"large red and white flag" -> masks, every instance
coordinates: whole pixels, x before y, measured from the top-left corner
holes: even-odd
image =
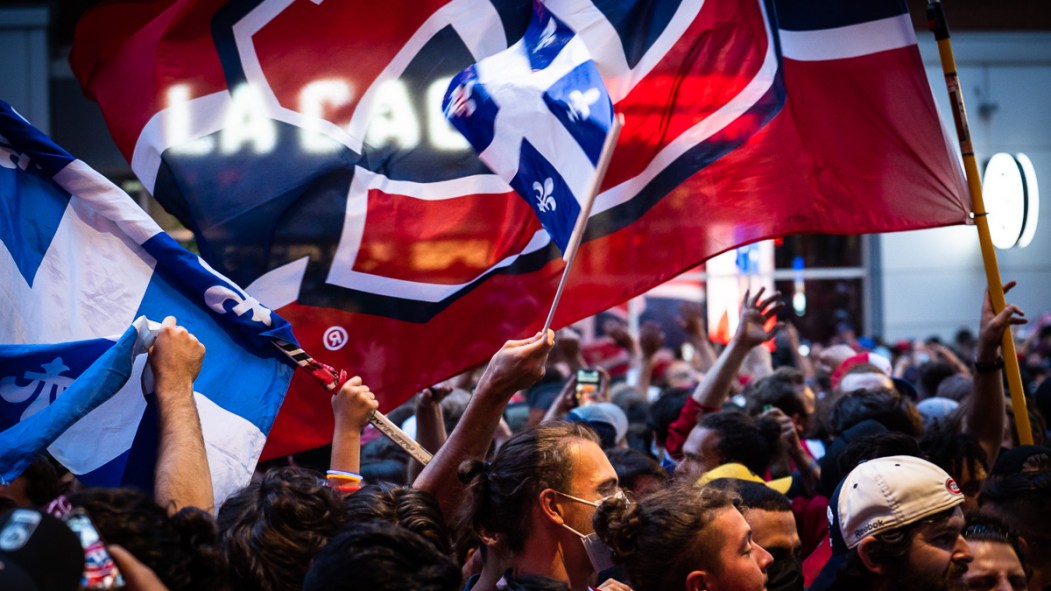
[[[111,133],[144,185],[195,234],[202,257],[293,323],[301,345],[322,361],[362,375],[389,409],[420,388],[484,360],[507,338],[522,337],[540,329],[563,267],[560,254],[523,199],[488,169],[443,117],[440,103],[452,75],[521,39],[532,12],[529,2],[506,0],[392,0],[385,2],[317,0],[162,0],[105,4],[88,13],[79,25],[71,61],[85,91],[101,104]],[[555,324],[564,325],[637,295],[720,252],[756,240],[793,233],[862,233],[894,231],[966,223],[970,206],[963,178],[940,125],[904,3],[897,0],[550,0],[545,6],[584,40],[625,123]],[[276,423],[266,453],[271,456],[322,444],[330,437],[331,410],[308,376],[298,375]]]

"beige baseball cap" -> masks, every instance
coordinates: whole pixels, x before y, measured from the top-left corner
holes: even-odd
[[[923,459],[911,456],[890,456],[866,461],[853,469],[843,481],[832,500],[834,505],[829,508],[830,518],[848,549],[856,547],[864,537],[904,526],[962,504],[964,496],[954,479],[939,467]]]

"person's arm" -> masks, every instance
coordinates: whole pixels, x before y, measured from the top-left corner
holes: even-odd
[[[751,349],[767,341],[782,327],[778,323],[769,332],[763,327],[784,305],[778,300],[781,294],[776,292],[766,299],[760,299],[765,289],[761,288],[753,298],[747,293],[742,306],[742,313],[736,333],[684,406],[679,418],[669,426],[666,448],[673,457],[680,457],[682,445],[696,423],[699,412],[705,409],[717,409],[728,399],[733,381],[746,356]]]
[[[781,429],[781,439],[785,450],[802,477],[804,486],[809,497],[816,493],[817,486],[820,481],[821,472],[820,465],[806,450],[800,438],[796,427],[791,418],[778,408],[773,408],[764,412],[763,415],[772,417],[777,421]]]
[[[441,402],[453,389],[449,383],[445,382],[424,389],[415,397],[416,421],[416,441],[425,449],[433,454],[438,451],[447,439],[447,435]],[[411,458],[409,465],[409,479],[414,480],[423,469],[423,464]]]
[[[447,521],[453,520],[464,497],[464,487],[457,475],[459,465],[465,460],[482,458],[488,449],[507,402],[515,392],[529,387],[543,377],[546,360],[555,340],[553,330],[544,335],[538,334],[529,339],[508,341],[491,360],[482,377],[475,392],[455,430],[414,482],[414,487],[431,493],[436,497]]]
[[[117,565],[125,582],[124,588],[128,591],[168,591],[168,587],[160,579],[154,571],[140,561],[126,549],[116,544],[108,546],[109,554]]]
[[[577,375],[575,372],[567,381],[562,390],[546,412],[540,423],[560,420],[580,404],[577,398]],[[595,368],[600,375],[599,386],[592,400],[584,401],[586,405],[595,402],[609,402],[609,385],[611,381],[611,375],[603,368]]]
[[[794,324],[788,323],[785,326],[785,331],[795,367],[804,374],[805,379],[809,380],[813,378],[815,374],[814,369],[809,359],[800,353],[800,338],[798,329]]]
[[[331,401],[335,423],[329,469],[342,472],[356,473],[360,472],[361,431],[366,427],[372,414],[378,407],[378,402],[374,395],[358,376],[354,376],[344,384],[340,391],[333,396]]]
[[[965,375],[970,373],[971,368],[965,363],[949,348],[939,343],[929,343],[927,346],[928,350],[934,354],[943,361],[951,366],[958,373]]]
[[[760,300],[764,292],[764,287],[760,289],[753,298],[746,294],[738,327],[733,338],[717,359],[710,371],[692,394],[692,398],[702,407],[718,408],[725,402],[729,395],[733,381],[748,353],[755,347],[771,339],[782,326],[779,322],[768,332],[764,327],[770,318],[774,317],[784,304],[779,301],[780,292],[776,292],[767,298]]]
[[[652,380],[652,374],[655,363],[655,356],[664,344],[665,336],[656,322],[646,322],[640,327],[639,342],[640,356],[638,372],[638,391],[647,397]]]
[[[976,368],[985,365],[987,369],[976,369],[973,385],[972,406],[964,420],[964,431],[976,435],[986,454],[987,462],[990,467],[994,464],[1002,441],[1005,419],[1003,378],[1002,369],[988,369],[989,364],[997,364],[998,360],[1002,361],[1000,350],[1003,337],[1011,325],[1026,324],[1024,313],[1017,306],[1009,304],[998,314],[994,314],[987,290],[983,302],[976,357]],[[1015,282],[1009,282],[1003,286],[1005,294],[1015,286]]]
[[[214,514],[213,488],[200,420],[194,396],[193,384],[201,369],[205,352],[204,346],[183,327],[178,326],[174,317],[165,318],[148,357],[153,372],[157,405],[159,437],[157,459],[154,478],[154,494],[156,502],[173,514],[186,507],[194,506]]]
[[[702,373],[708,372],[714,364],[717,358],[716,353],[708,337],[702,310],[700,305],[696,303],[684,302],[680,307],[680,324],[694,350],[694,354],[690,361],[693,368]]]
[[[563,419],[576,405],[576,390],[577,380],[575,372],[566,382],[559,394],[551,404],[542,418],[538,423],[543,423]]]

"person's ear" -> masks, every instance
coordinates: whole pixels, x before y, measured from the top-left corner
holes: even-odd
[[[861,540],[856,550],[860,559],[865,566],[867,570],[879,575],[886,575],[886,566],[872,558],[871,554],[874,544],[878,543],[874,536],[867,536]]]
[[[563,512],[562,508],[558,503],[558,495],[553,489],[547,488],[539,493],[538,498],[540,510],[544,517],[553,523],[560,525],[564,523]]]
[[[706,591],[709,589],[708,584],[708,571],[700,570],[695,571],[691,571],[687,576],[685,586],[686,591]]]

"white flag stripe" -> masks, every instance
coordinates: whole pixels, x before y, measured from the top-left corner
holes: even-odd
[[[791,31],[783,30],[779,32],[784,57],[800,61],[819,61],[851,58],[914,45],[916,41],[911,19],[907,13],[897,16],[865,23],[837,28],[811,31]]]

